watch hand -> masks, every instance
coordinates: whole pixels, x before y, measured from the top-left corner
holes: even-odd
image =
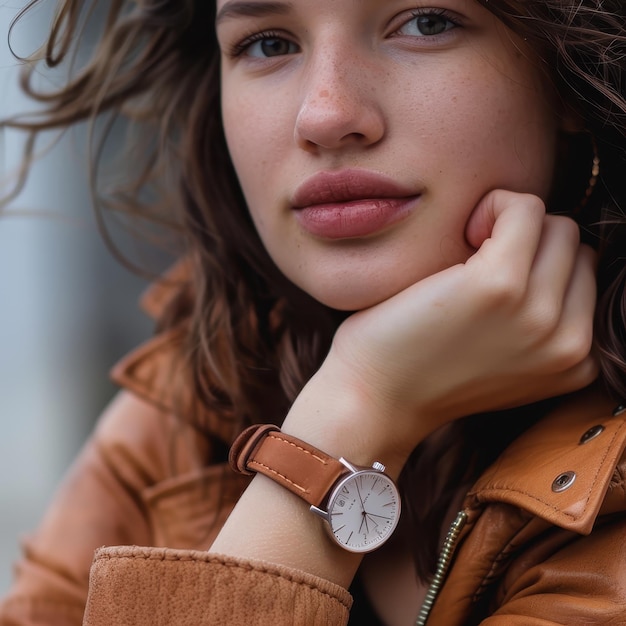
[[[355,484],[357,491],[358,496],[361,504],[362,510],[363,511],[365,511],[363,500],[361,496],[359,487],[358,482],[359,481],[355,481]]]
[[[367,515],[377,517],[388,520],[393,519],[392,517],[384,516],[378,514],[370,513],[368,511]]]
[[[370,519],[370,521],[372,521],[375,526],[378,527],[379,524],[373,519]],[[366,517],[372,514],[370,514],[365,513]]]
[[[364,521],[366,524],[366,532],[367,530],[366,516],[364,512],[362,514],[362,518],[361,523],[359,529],[359,533],[361,532],[363,525]]]

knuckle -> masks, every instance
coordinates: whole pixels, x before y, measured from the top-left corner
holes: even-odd
[[[526,208],[526,209],[534,214],[539,218],[543,218],[546,214],[546,207],[544,201],[539,197],[533,194],[520,194]]]
[[[522,194],[529,207],[543,214],[546,210],[545,204],[543,200],[539,196],[532,194]]]
[[[546,215],[546,222],[551,224],[554,228],[558,228],[563,236],[567,239],[572,246],[577,246],[580,242],[580,229],[577,223],[570,217],[558,215]]]
[[[491,191],[486,197],[494,206],[524,208],[528,212],[534,214],[542,219],[546,212],[546,207],[544,201],[538,196],[533,194],[527,193],[516,192],[503,189],[497,189]]]
[[[555,353],[557,367],[562,370],[566,370],[576,367],[580,367],[587,361],[592,363],[595,361],[590,357],[592,347],[593,335],[591,328],[577,328],[575,329],[570,329],[566,332],[562,333],[557,342],[557,347]]]
[[[521,280],[517,272],[500,269],[488,276],[481,282],[480,291],[481,300],[486,307],[493,308],[506,308],[519,305],[524,298],[526,287],[525,282]]]
[[[496,195],[493,199],[494,203],[499,204],[505,207],[512,207],[523,210],[527,217],[533,221],[539,224],[543,221],[546,215],[546,207],[544,201],[539,197],[533,194],[514,192],[503,190],[498,190]]]
[[[586,386],[598,378],[600,374],[600,366],[597,360],[589,356],[581,365],[579,379],[582,387]]]
[[[568,373],[568,375],[566,379],[565,388],[561,391],[565,393],[575,391],[583,388],[589,385],[599,377],[600,369],[598,362],[590,356]]]
[[[558,327],[562,313],[561,308],[557,302],[553,300],[543,299],[534,303],[529,309],[525,316],[524,327],[529,336],[540,339],[544,339],[553,334]]]

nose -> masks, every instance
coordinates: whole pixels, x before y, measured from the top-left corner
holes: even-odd
[[[304,69],[303,90],[295,125],[295,142],[302,148],[309,151],[344,149],[350,147],[366,147],[379,142],[385,134],[385,121],[376,90],[376,72],[363,61],[355,58],[353,48],[352,55],[328,52],[315,59]]]

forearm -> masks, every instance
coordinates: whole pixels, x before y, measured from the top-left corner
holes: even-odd
[[[243,495],[211,549],[212,552],[241,557],[259,559],[288,566],[316,575],[348,588],[362,558],[335,545],[327,535],[324,522],[310,511],[306,502],[264,476],[257,475]],[[283,425],[283,431],[297,437],[337,458],[342,456],[357,465],[368,466],[377,460],[387,465],[389,474],[396,479],[404,461],[401,455],[391,454],[384,438],[372,435],[371,430],[362,425],[377,419],[375,404],[361,394],[352,386],[345,384],[338,372],[331,373],[333,366],[326,366],[307,385],[294,404]]]
[[[257,475],[238,503],[210,550],[212,552],[238,557],[257,559],[290,567],[316,575],[347,588],[360,564],[361,556],[350,553],[333,544],[326,535],[322,520],[309,511],[309,507],[305,502],[264,476]]]

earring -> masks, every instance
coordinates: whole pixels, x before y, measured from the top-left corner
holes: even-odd
[[[592,162],[591,175],[583,197],[575,211],[576,214],[581,212],[587,204],[591,196],[598,181],[600,172],[600,161],[597,143],[594,136],[590,136],[590,141],[593,153],[593,158]]]

